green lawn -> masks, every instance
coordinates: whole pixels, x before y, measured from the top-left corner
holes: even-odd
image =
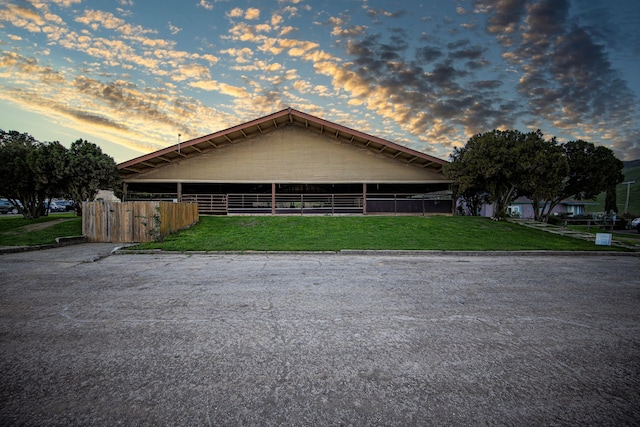
[[[4,216],[0,217],[0,246],[30,246],[55,243],[56,237],[79,236],[82,234],[82,219],[73,213],[55,214],[31,220],[24,220],[21,216]]]
[[[592,226],[590,227],[582,225],[571,225],[567,228],[578,231],[593,234],[595,239],[595,234],[604,232],[608,233],[612,233],[612,238],[621,242],[631,244],[640,244],[640,233],[634,232],[630,233],[617,230],[601,230],[596,226]]]
[[[441,216],[425,217],[402,216],[394,217],[372,216],[347,216],[341,217],[317,216],[203,216],[199,223],[188,229],[167,237],[164,242],[155,242],[140,244],[135,249],[160,249],[172,251],[338,251],[343,249],[396,250],[473,250],[478,251],[509,250],[617,250],[613,248],[597,246],[593,243],[551,234],[510,223],[492,221],[486,218]],[[0,246],[24,246],[54,243],[56,237],[81,235],[81,219],[70,213],[52,215],[34,220],[27,220],[14,216],[0,216]]]
[[[510,223],[492,221],[486,218],[441,216],[425,217],[400,216],[396,217],[369,216],[337,217],[294,216],[222,217],[201,217],[200,222],[191,228],[167,237],[164,242],[152,242],[139,245],[137,249],[158,249],[174,251],[338,251],[343,249],[376,250],[469,250],[485,251],[496,250],[615,250],[607,247],[597,246],[593,243],[556,235]]]
[[[628,212],[632,214],[633,217],[640,216],[640,166],[635,166],[626,168],[623,171],[625,177],[625,181],[635,181],[635,183],[629,186],[620,184],[616,186],[617,204],[620,215],[624,212],[627,196],[627,189],[629,189],[629,199]],[[589,212],[603,212],[604,210],[605,199],[606,193],[601,193],[597,198],[594,205],[588,205],[586,210]]]

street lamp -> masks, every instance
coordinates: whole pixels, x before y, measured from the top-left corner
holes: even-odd
[[[631,184],[635,184],[635,181],[627,181],[620,184],[626,184],[627,186],[627,193],[625,207],[624,213],[628,213],[629,198],[630,192],[630,186]]]

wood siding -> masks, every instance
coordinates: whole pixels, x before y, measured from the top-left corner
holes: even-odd
[[[357,147],[324,135],[320,135],[295,127],[286,127],[273,132],[264,134],[241,142],[203,153],[196,157],[158,168],[129,180],[129,182],[141,181],[152,182],[172,181],[177,182],[216,182],[317,183],[350,183],[373,182],[400,183],[408,182],[419,183],[447,182],[442,174],[433,170],[395,159],[384,154]]]
[[[177,203],[152,201],[146,202],[87,202],[83,203],[82,229],[89,242],[104,242],[125,243],[150,241],[161,238],[198,222],[198,205],[189,203]]]

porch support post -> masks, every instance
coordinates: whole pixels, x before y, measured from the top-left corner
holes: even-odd
[[[128,184],[129,183],[125,182],[123,184],[123,202],[127,201],[128,193]]]
[[[365,183],[363,183],[363,191],[362,189],[363,195],[362,204],[363,214],[367,215],[367,200],[366,202],[367,196],[367,184]]]
[[[182,184],[183,183],[179,182],[176,184],[177,190],[177,198],[178,202],[182,202]]]
[[[272,215],[275,215],[276,211],[276,184],[274,183],[272,183],[271,200],[271,211]]]

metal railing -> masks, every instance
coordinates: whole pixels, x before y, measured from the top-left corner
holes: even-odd
[[[198,210],[199,214],[227,214],[227,195],[223,194],[183,194],[181,200],[186,203],[198,203]]]
[[[178,193],[160,193],[138,192],[132,192],[130,191],[126,193],[123,201],[173,201],[178,199]]]
[[[275,209],[275,213],[284,214],[288,213],[293,214],[324,214],[347,213],[362,213],[363,209],[362,194],[275,194],[275,205],[274,198],[271,194],[228,194],[228,213],[272,213]]]
[[[201,214],[288,214],[351,214],[365,213],[366,202],[366,213],[405,214],[450,213],[452,202],[450,198],[431,197],[427,194],[399,193],[372,193],[366,196],[366,201],[362,193],[335,194],[254,194],[182,194],[180,201],[188,203],[197,203]],[[126,200],[177,200],[178,195],[170,193],[157,194],[145,193],[130,193]]]

